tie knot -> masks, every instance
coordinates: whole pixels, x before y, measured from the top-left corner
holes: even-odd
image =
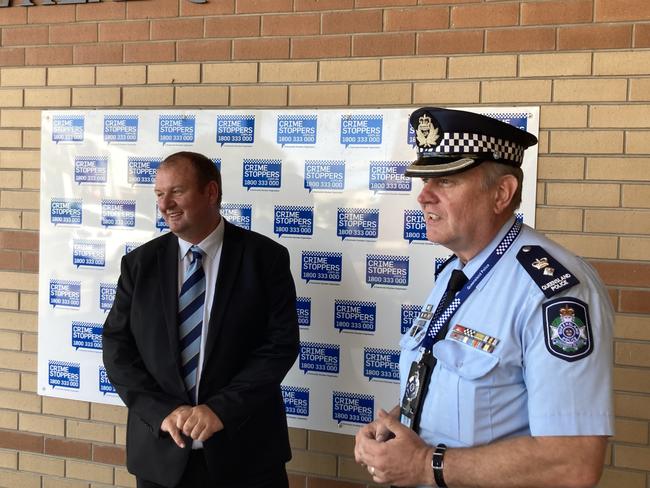
[[[191,263],[194,263],[198,259],[200,263],[201,262],[203,257],[203,251],[197,246],[195,245],[190,248],[190,250],[192,254]]]
[[[453,270],[446,289],[454,293],[458,292],[465,284],[468,280],[467,276],[460,270],[456,269],[457,270]]]

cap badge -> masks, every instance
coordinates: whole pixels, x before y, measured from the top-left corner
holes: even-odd
[[[433,123],[432,118],[426,113],[419,117],[416,132],[416,136],[419,147],[424,148],[429,148],[435,145],[439,139],[438,128]]]

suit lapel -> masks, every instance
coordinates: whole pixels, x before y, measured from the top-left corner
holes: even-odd
[[[178,241],[171,233],[165,244],[158,249],[158,272],[160,280],[161,304],[163,308],[167,333],[171,352],[176,362],[180,365],[180,357],[178,333]]]

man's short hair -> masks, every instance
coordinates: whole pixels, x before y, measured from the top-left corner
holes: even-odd
[[[210,181],[215,181],[218,186],[218,200],[217,205],[220,209],[223,194],[222,187],[222,180],[220,172],[216,164],[211,160],[200,153],[188,151],[182,151],[166,156],[160,167],[171,166],[182,161],[186,161],[190,163],[194,169],[198,185],[203,190]]]
[[[518,185],[509,207],[513,213],[520,206],[522,198],[523,172],[520,167],[503,164],[490,161],[485,161],[479,165],[483,170],[483,185],[485,190],[491,188],[498,183],[501,177],[508,175],[513,175],[516,179]]]

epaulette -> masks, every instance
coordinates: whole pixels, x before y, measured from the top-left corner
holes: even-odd
[[[436,281],[439,275],[446,266],[455,259],[458,257],[454,254],[450,255],[447,259],[443,261],[438,260],[442,258],[436,258],[435,269],[435,277]]]
[[[524,245],[519,251],[517,255],[517,259],[548,299],[562,291],[572,287],[579,283],[579,280],[539,245]]]

